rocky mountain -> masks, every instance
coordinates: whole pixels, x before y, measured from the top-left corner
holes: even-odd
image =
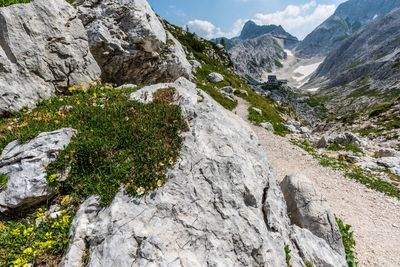
[[[271,73],[273,69],[282,67],[281,61],[286,58],[287,55],[278,40],[270,34],[266,34],[255,38],[242,41],[228,51],[237,72],[241,74],[242,76],[257,80],[261,80],[265,79],[266,73]]]
[[[285,31],[282,26],[270,25],[258,25],[253,21],[249,20],[244,26],[241,32],[240,36],[231,39],[223,38],[218,38],[212,41],[219,43],[224,40],[225,46],[229,53],[235,66],[237,72],[241,74],[243,77],[247,77],[253,80],[265,80],[265,74],[273,71],[274,69],[282,67],[281,61],[287,57],[286,53],[283,49],[292,49],[297,46],[299,42],[297,38]]]
[[[285,31],[281,25],[277,26],[278,25],[257,25],[254,21],[249,20],[244,26],[239,37],[240,40],[245,40],[254,39],[266,34],[269,34],[278,39],[283,40],[284,48],[291,49],[295,47],[299,43],[298,39],[289,33]]]
[[[343,113],[363,110],[364,108],[372,106],[377,103],[381,103],[395,100],[400,94],[400,49],[399,45],[400,35],[400,9],[396,9],[381,18],[375,20],[362,30],[344,41],[342,45],[337,49],[329,54],[313,76],[310,83],[306,86],[313,87],[317,86],[323,89],[318,93],[327,95],[329,106],[331,110],[342,110]]]
[[[400,0],[382,0],[378,1],[372,0],[350,0],[338,6],[334,14],[320,25],[299,44],[296,50],[296,54],[300,57],[304,57],[323,56],[334,50],[342,44],[345,39],[353,34],[372,21],[383,16],[397,7],[400,7]]]

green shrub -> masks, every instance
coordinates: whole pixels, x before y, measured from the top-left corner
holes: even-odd
[[[338,226],[342,236],[342,239],[345,250],[346,258],[347,263],[349,267],[357,267],[358,263],[356,257],[355,248],[356,244],[353,233],[351,230],[351,226],[346,224],[344,224],[342,220],[338,218],[336,218],[336,222]]]
[[[6,185],[8,181],[8,177],[6,175],[2,174],[0,174],[0,190]]]

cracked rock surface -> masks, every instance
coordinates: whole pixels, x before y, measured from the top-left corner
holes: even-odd
[[[73,223],[71,243],[61,266],[82,266],[82,258],[88,246],[89,261],[88,266],[269,266],[286,266],[284,246],[289,245],[292,251],[292,266],[305,266],[301,256],[308,255],[309,261],[325,263],[317,266],[346,266],[344,258],[335,253],[323,239],[317,237],[307,230],[292,226],[290,224],[283,195],[271,171],[264,151],[260,149],[258,141],[250,127],[235,115],[226,110],[193,84],[182,78],[173,83],[159,84],[146,87],[132,94],[130,98],[146,103],[152,101],[154,92],[159,89],[172,87],[176,88],[175,100],[181,107],[191,129],[184,134],[185,139],[179,160],[174,168],[168,174],[170,178],[165,185],[141,198],[131,198],[122,191],[116,196],[110,207],[100,208],[96,197],[91,197],[82,204]],[[302,244],[301,251],[297,250],[298,244]],[[324,248],[320,253],[319,246]]]
[[[161,22],[146,0],[79,0],[76,4],[79,11],[79,16],[86,28],[89,38],[90,49],[102,70],[102,80],[120,85],[125,83],[146,84],[161,82],[170,82],[182,76],[190,79],[192,67],[188,61],[181,45],[170,33],[165,30]]]
[[[0,174],[5,174],[8,178],[8,183],[0,192],[0,212],[4,212],[10,210],[14,210],[18,208],[27,208],[47,199],[51,194],[51,189],[48,184],[47,179],[47,172],[46,168],[50,162],[56,159],[57,153],[70,143],[72,137],[76,134],[76,130],[69,128],[65,128],[56,131],[43,133],[38,136],[27,143],[21,144],[18,140],[10,143],[4,148],[0,157]]]
[[[62,90],[75,84],[97,80],[100,75],[100,69],[90,52],[86,32],[74,8],[63,0],[35,0],[28,4],[19,4],[0,8],[0,116],[7,112],[18,111],[25,107],[33,107],[42,99],[50,97],[57,90]]]

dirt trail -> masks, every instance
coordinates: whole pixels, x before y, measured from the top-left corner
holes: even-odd
[[[357,255],[359,262],[359,266],[400,267],[400,202],[393,198],[388,197],[347,178],[342,173],[323,167],[304,150],[294,145],[287,139],[273,134],[263,128],[251,125],[267,153],[267,156],[279,182],[288,174],[301,173],[310,178],[326,197],[336,216],[342,218],[345,223],[352,225],[357,245]],[[248,103],[238,98],[239,106],[233,111],[243,119],[247,121]]]

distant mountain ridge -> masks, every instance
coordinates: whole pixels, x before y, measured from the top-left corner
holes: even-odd
[[[287,57],[285,49],[293,49],[299,44],[299,40],[294,36],[287,32],[282,26],[272,25],[258,25],[253,21],[249,20],[245,24],[239,36],[231,39],[225,38],[217,38],[211,41],[217,43],[221,43],[221,39],[225,43],[225,47],[229,53],[238,73],[245,77],[257,80],[262,80],[267,72],[271,73],[274,69],[282,67],[281,61]]]
[[[344,40],[378,17],[381,17],[388,13],[397,7],[400,7],[400,0],[350,0],[338,6],[334,14],[321,24],[302,41],[298,46],[296,50],[296,56],[307,58],[315,56],[323,56],[336,49],[342,44]]]
[[[331,52],[325,60],[319,67],[311,79],[309,87],[322,86],[322,91],[318,94],[332,95],[332,108],[345,107],[353,111],[375,103],[390,101],[400,96],[400,8],[398,8],[383,17],[377,19],[357,33],[345,40],[335,51]]]

